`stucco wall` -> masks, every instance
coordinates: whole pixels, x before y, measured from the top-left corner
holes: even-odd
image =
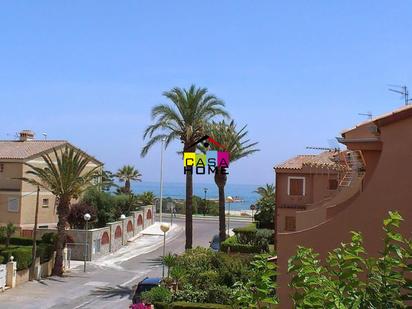
[[[410,228],[412,220],[412,210],[410,204],[412,200],[411,180],[412,170],[412,133],[412,117],[386,126],[381,128],[381,139],[383,143],[382,152],[372,176],[364,187],[362,192],[349,205],[327,221],[320,225],[303,232],[287,233],[279,233],[278,238],[278,264],[279,268],[278,283],[278,292],[281,303],[281,308],[291,308],[288,286],[287,263],[288,258],[295,253],[298,245],[302,245],[313,248],[320,253],[320,257],[324,258],[328,252],[334,249],[342,242],[350,241],[350,231],[359,231],[363,234],[365,248],[369,254],[376,255],[382,247],[383,233],[382,229],[383,221],[391,210],[396,210],[400,212],[406,222],[400,227],[404,235],[410,235]]]
[[[123,235],[122,237],[123,230],[122,225],[122,221],[118,221],[116,222],[108,223],[108,225],[110,228],[110,240],[111,240],[110,244],[111,252],[112,252],[116,251],[122,247],[123,243]],[[120,228],[120,237],[119,234],[116,236],[116,231],[119,231]]]

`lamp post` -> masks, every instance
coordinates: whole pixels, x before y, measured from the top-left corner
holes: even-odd
[[[166,239],[166,234],[169,230],[170,228],[168,224],[166,223],[162,223],[160,227],[160,228],[164,235],[163,244],[163,250],[162,267],[162,278],[164,278],[165,268],[164,259],[165,255]]]
[[[86,272],[86,264],[88,253],[88,223],[91,218],[91,215],[88,213],[86,213],[83,218],[84,218],[85,222],[86,222],[85,227],[85,237],[84,254],[84,272]]]
[[[124,221],[126,218],[127,217],[123,214],[121,214],[120,219],[121,221],[122,219],[122,245],[126,244],[125,243],[125,232]]]
[[[160,223],[164,222],[162,220],[163,209],[162,207],[163,193],[163,159],[164,143],[166,140],[166,138],[162,138],[161,143],[161,153],[160,172],[160,203],[159,208],[160,206],[159,217]]]
[[[231,203],[233,202],[233,198],[230,196],[228,196],[227,199],[229,207],[228,216],[228,221],[227,219],[228,225],[228,231],[227,233],[230,237],[230,215]]]
[[[204,216],[205,216],[207,208],[207,194],[208,188],[205,187],[203,190],[204,190],[204,205],[205,209],[204,207],[204,213],[203,211]]]

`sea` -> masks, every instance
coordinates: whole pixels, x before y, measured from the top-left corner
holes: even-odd
[[[228,183],[225,187],[225,193],[226,197],[229,196],[241,200],[238,202],[231,203],[231,210],[249,210],[251,205],[256,203],[259,196],[255,191],[259,185],[239,184],[232,184]],[[169,197],[175,199],[185,199],[185,183],[174,183],[168,182],[163,184],[163,197],[165,198]],[[204,188],[207,188],[206,199],[218,199],[218,192],[216,184],[206,183],[193,183],[193,194],[203,198],[205,197]],[[150,182],[144,181],[142,182],[136,182],[132,183],[132,189],[134,193],[139,194],[146,191],[152,191],[158,198],[160,195],[160,182]]]

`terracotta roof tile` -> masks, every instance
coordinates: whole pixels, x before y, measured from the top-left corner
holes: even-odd
[[[337,153],[330,151],[326,151],[316,155],[299,155],[286,161],[274,167],[277,169],[302,169],[303,166],[326,167],[334,168],[338,168],[341,166],[334,159]]]
[[[26,159],[54,148],[62,145],[67,144],[67,141],[37,140],[31,140],[29,141],[0,141],[0,159]]]

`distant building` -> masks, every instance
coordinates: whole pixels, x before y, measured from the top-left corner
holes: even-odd
[[[399,211],[405,220],[401,230],[406,235],[410,235],[412,219],[412,106],[406,106],[390,113],[362,123],[352,129],[344,131],[338,140],[348,148],[343,152],[326,152],[316,156],[300,156],[275,167],[277,182],[276,196],[278,208],[277,224],[279,228],[277,236],[278,273],[278,293],[281,303],[280,308],[292,308],[288,286],[287,261],[296,251],[298,245],[309,247],[320,253],[320,258],[324,258],[328,252],[339,246],[340,242],[348,242],[351,236],[349,231],[359,231],[363,234],[365,248],[369,254],[377,255],[383,245],[383,221],[391,210]]]
[[[45,154],[50,154],[51,158],[54,158],[53,149],[61,149],[67,147],[76,148],[66,141],[38,140],[34,140],[34,133],[28,130],[20,132],[19,140],[0,141],[0,226],[10,222],[16,225],[23,236],[30,236],[34,224],[34,220],[36,201],[36,187],[18,179],[24,177],[29,177],[26,173],[30,168],[24,164],[29,163],[35,166],[45,166],[45,163],[41,156]],[[56,227],[57,221],[55,198],[51,193],[41,188],[40,195],[40,201],[38,217],[38,223],[39,227],[50,228]],[[85,153],[84,153],[91,160],[88,166],[88,170],[103,164]]]

